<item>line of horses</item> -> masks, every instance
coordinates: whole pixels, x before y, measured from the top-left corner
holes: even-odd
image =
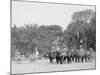
[[[47,54],[48,59],[49,57],[50,63],[54,63],[54,60],[56,60],[55,63],[60,64],[68,63],[68,64],[73,62],[77,63],[78,62],[82,62],[91,61],[92,56],[90,52],[88,51],[83,52],[79,52],[79,50],[75,51],[71,51],[73,52],[68,51],[62,52],[61,51],[49,52]]]

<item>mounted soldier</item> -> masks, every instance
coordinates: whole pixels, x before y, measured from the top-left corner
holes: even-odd
[[[55,55],[56,59],[56,63],[59,64],[59,63],[62,64],[62,62],[61,58],[62,60],[61,53],[60,51],[56,51],[56,57]]]
[[[71,51],[69,50],[65,53],[67,53],[66,58],[67,58],[67,62],[68,64],[71,63]]]
[[[79,62],[80,57],[79,52],[79,50],[77,48],[74,53],[75,62]]]
[[[61,55],[62,59],[61,57],[62,63],[66,63],[67,55],[66,48],[63,48],[61,52]]]
[[[81,61],[82,63],[86,57],[85,53],[85,49],[81,46],[80,47],[79,54]]]
[[[74,62],[75,57],[74,59],[75,50],[73,49],[72,48],[70,57],[72,62]]]

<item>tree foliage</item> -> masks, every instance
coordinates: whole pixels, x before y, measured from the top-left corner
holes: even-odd
[[[16,48],[16,49],[20,50],[21,54],[27,55],[28,53],[31,54],[35,51],[35,47],[37,47],[40,53],[41,54],[47,51],[52,49],[52,40],[53,42],[56,38],[56,36],[60,35],[62,32],[62,28],[60,26],[56,25],[41,26],[37,26],[36,24],[34,25],[26,25],[23,27],[19,27],[19,28],[15,26],[13,27],[12,27],[11,31],[12,29],[11,34],[12,42],[12,46],[15,46]]]
[[[95,39],[96,35],[96,19],[95,12],[91,10],[83,10],[85,11],[75,12],[72,17],[72,21],[68,26],[66,30],[64,32],[64,40],[67,41],[67,46],[72,47],[74,45],[75,48],[79,48],[80,44],[84,45],[84,46],[86,49],[90,47],[94,47],[92,48],[95,49],[94,44],[95,46],[96,37]],[[90,40],[90,44],[88,44],[89,42]],[[91,44],[93,45],[90,45]]]

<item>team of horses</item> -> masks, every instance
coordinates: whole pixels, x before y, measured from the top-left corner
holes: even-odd
[[[77,50],[73,49],[75,50],[68,50],[62,51],[64,50],[58,50],[52,51],[45,53],[42,57],[44,57],[45,54],[46,54],[46,57],[49,58],[50,62],[50,63],[63,64],[68,63],[69,64],[73,62],[75,63],[82,62],[92,61],[93,57],[94,58],[93,54],[93,50],[92,52],[88,50],[83,50],[85,49],[81,50],[83,49],[75,49]],[[30,58],[29,56],[30,62],[33,62],[35,60],[33,56],[31,56]],[[21,58],[17,58],[17,61],[20,62],[21,62]]]
[[[91,53],[88,51],[83,52],[83,53],[78,50],[74,51],[71,51],[73,52],[69,51],[62,52],[60,51],[48,52],[47,55],[48,53],[48,57],[50,61],[50,63],[54,63],[54,59],[55,61],[55,63],[60,64],[68,63],[68,64],[73,62],[77,63],[78,62],[84,62],[92,60],[91,59]]]

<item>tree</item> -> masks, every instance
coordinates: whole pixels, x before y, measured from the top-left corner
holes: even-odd
[[[11,35],[12,41],[12,46],[16,46],[16,50],[18,49],[22,55],[23,55],[23,54],[27,56],[33,53],[34,51],[35,53],[35,49],[37,46],[37,50],[38,48],[40,54],[44,54],[42,53],[52,50],[52,41],[54,41],[58,35],[59,36],[62,32],[62,28],[60,26],[56,25],[42,26],[44,25],[40,26],[37,26],[37,24],[33,25],[26,25],[22,27],[19,27],[19,28],[15,26],[13,27],[12,28],[12,33],[11,31],[12,37]],[[13,48],[12,49],[13,51]]]
[[[49,25],[47,26],[41,26],[38,28],[40,33],[40,37],[39,38],[41,41],[42,45],[41,44],[41,49],[43,49],[42,46],[45,48],[44,51],[45,51],[46,48],[48,50],[46,51],[51,51],[52,50],[52,46],[53,44],[52,43],[57,37],[58,36],[62,34],[62,28],[60,26],[56,25]]]
[[[75,13],[72,15],[72,20],[75,21],[81,21],[88,22],[92,17],[93,19],[94,13],[94,11],[90,9],[88,9],[86,10],[77,12],[73,12]]]
[[[86,49],[87,47],[86,46],[87,40],[94,40],[95,38],[95,34],[94,36],[95,32],[95,15],[94,17],[95,14],[96,13],[91,10],[83,10],[85,11],[75,12],[72,17],[72,21],[68,26],[66,30],[64,32],[64,40],[66,41],[67,40],[66,44],[68,44],[66,45],[70,47],[71,46],[72,47],[73,46],[77,48],[79,48],[81,43],[82,44],[83,44]]]

